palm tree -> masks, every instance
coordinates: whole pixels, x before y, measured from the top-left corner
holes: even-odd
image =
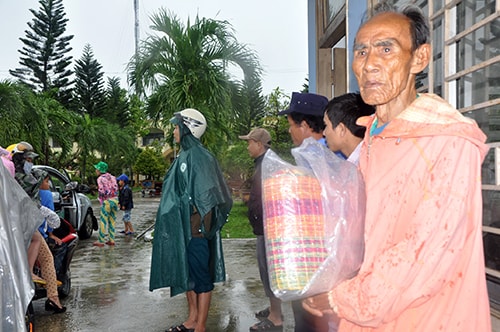
[[[2,125],[2,131],[0,135],[0,145],[6,146],[21,141],[28,141],[42,157],[41,162],[47,164],[51,153],[49,147],[49,139],[51,138],[59,143],[62,150],[60,155],[64,157],[71,151],[72,144],[69,132],[73,122],[73,118],[69,112],[57,101],[45,93],[35,93],[29,89],[26,85],[8,81],[0,82],[0,122]]]
[[[114,171],[119,168],[126,167],[130,167],[135,159],[137,152],[134,143],[133,135],[127,131],[122,129],[117,124],[112,124],[99,117],[92,118],[87,114],[78,116],[74,131],[74,138],[78,145],[78,149],[76,153],[78,157],[81,171],[82,183],[90,172],[88,172],[87,168],[89,161],[94,162],[96,153],[97,152],[102,160],[108,162],[110,169]]]
[[[222,142],[227,141],[233,108],[232,101],[232,92],[238,83],[231,75],[229,69],[232,66],[240,69],[245,77],[260,80],[261,71],[256,54],[248,49],[246,45],[237,42],[232,27],[228,22],[196,17],[192,25],[188,19],[186,26],[173,14],[162,9],[152,16],[152,30],[157,33],[150,36],[142,43],[139,54],[131,60],[129,66],[131,83],[140,94],[149,92],[148,105],[149,115],[156,120],[168,120],[176,112],[188,107],[196,108],[204,114],[208,122],[208,130],[203,138],[206,144],[213,148],[220,147]]]

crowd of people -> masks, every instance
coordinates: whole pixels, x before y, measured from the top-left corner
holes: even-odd
[[[362,24],[355,38],[352,68],[359,84],[360,93],[350,93],[328,100],[323,96],[310,93],[293,93],[289,107],[278,114],[287,116],[290,136],[295,146],[301,146],[306,139],[313,139],[359,168],[364,180],[366,199],[364,243],[364,259],[357,274],[318,294],[292,302],[296,331],[491,331],[491,325],[482,246],[481,194],[480,167],[488,149],[485,136],[474,121],[465,117],[438,96],[416,91],[416,76],[430,63],[429,25],[418,7],[408,6],[401,10],[384,3],[374,7]],[[222,191],[215,190],[207,191],[216,196],[206,199],[213,204],[200,213],[196,193],[186,189],[196,187],[199,158],[188,157],[193,146],[201,148],[192,126],[206,121],[183,116],[182,112],[172,120],[176,127],[176,141],[181,143],[185,155],[168,171],[165,186],[180,190],[164,192],[156,224],[161,239],[154,244],[150,289],[171,286],[171,295],[187,292],[189,315],[185,321],[171,327],[168,331],[205,331],[212,282],[223,280],[207,273],[213,253],[206,249],[197,252],[211,252],[204,260],[188,255],[199,231],[205,239],[208,233],[193,216],[213,218]],[[263,214],[261,165],[272,143],[271,134],[263,128],[255,128],[239,138],[248,142],[248,154],[256,161],[248,205],[248,218],[257,239],[256,255],[264,291],[269,300],[269,307],[255,313],[260,322],[249,327],[249,331],[282,331],[284,319],[280,300],[270,287],[267,254],[265,248],[265,218]],[[178,260],[182,278],[173,277],[165,263],[169,260],[158,253],[173,250],[171,238],[179,239],[182,249],[182,259]],[[200,272],[210,283],[210,287],[196,291]],[[209,187],[219,189],[225,185],[218,183]],[[220,171],[216,168],[210,168],[214,175]]]
[[[288,117],[290,134],[295,145],[300,145],[305,137],[312,136],[319,140],[324,136],[328,147],[359,167],[366,185],[365,250],[363,263],[355,276],[324,292],[293,303],[296,332],[309,331],[491,331],[491,325],[482,245],[481,192],[480,169],[488,148],[485,144],[486,137],[473,120],[466,118],[437,95],[416,92],[416,75],[426,68],[430,60],[429,27],[420,9],[411,5],[401,10],[384,3],[375,6],[363,22],[355,38],[352,68],[358,81],[360,92],[342,95],[321,106],[321,96],[308,93],[292,95],[289,109],[280,112]],[[260,163],[270,144],[270,138],[259,128],[240,138],[248,141],[248,150],[256,165],[249,202],[249,219],[257,236],[257,254],[260,271],[265,270],[261,263],[263,254],[259,247],[262,219]],[[270,298],[270,307],[255,314],[262,321],[250,327],[250,331],[281,331],[283,326],[279,299],[269,289],[268,275],[261,276],[266,295]],[[314,122],[313,115],[321,117],[323,122]]]
[[[277,113],[287,117],[291,140],[297,148],[310,138],[319,142],[323,148],[357,166],[364,180],[366,201],[363,262],[357,274],[318,294],[292,301],[296,332],[335,331],[491,331],[491,326],[482,243],[481,164],[487,152],[486,137],[474,121],[465,117],[441,98],[433,94],[417,92],[415,77],[427,67],[431,54],[428,23],[420,9],[410,6],[399,9],[383,3],[375,6],[362,23],[354,42],[352,69],[357,79],[360,91],[339,96],[330,100],[318,94],[293,92],[288,109]],[[149,290],[170,287],[171,297],[185,292],[189,313],[183,321],[171,326],[167,331],[205,331],[214,283],[226,280],[220,231],[226,222],[232,206],[232,197],[217,160],[199,141],[208,126],[202,113],[194,109],[183,109],[169,121],[175,126],[174,138],[182,150],[167,172],[155,224]],[[270,306],[255,313],[258,322],[249,327],[249,331],[282,331],[284,323],[281,300],[270,286],[265,233],[266,217],[263,212],[261,165],[272,145],[272,135],[264,128],[254,128],[247,134],[238,137],[248,143],[248,152],[255,164],[248,204],[248,218],[256,238],[256,258],[264,291]],[[101,207],[98,239],[93,246],[115,245],[116,211],[123,210],[124,234],[134,234],[131,222],[132,196],[125,173],[116,178],[108,172],[108,165],[102,161],[95,165]],[[7,167],[30,196],[37,192],[46,218],[39,232],[33,234],[27,254],[31,268],[35,259],[51,264],[44,237],[59,241],[51,235],[53,205],[44,193],[48,179],[45,173],[34,178],[30,168],[36,155],[28,143],[18,143],[13,154],[14,167],[1,157]],[[60,313],[65,311],[58,298],[53,267],[47,266],[43,270],[48,296],[45,309]]]
[[[25,235],[30,239],[25,243],[26,248],[14,256],[20,256],[20,262],[24,256],[27,262],[26,273],[31,276],[31,284],[25,284],[23,288],[33,297],[33,286],[44,288],[46,292],[45,310],[58,314],[66,312],[67,308],[61,304],[58,287],[63,283],[57,279],[56,269],[61,267],[55,262],[55,255],[64,252],[64,248],[67,244],[55,234],[54,230],[58,229],[61,224],[61,219],[55,211],[53,194],[51,190],[51,177],[47,172],[41,169],[33,169],[34,161],[38,156],[29,142],[21,142],[5,148],[0,147],[0,157],[2,161],[2,180],[6,180],[4,174],[14,179],[16,184],[28,198],[29,203],[38,209],[38,214],[18,223],[36,224],[36,229],[25,228]],[[100,162],[94,166],[98,175],[99,197],[101,204],[101,233],[94,245],[100,246],[103,237],[109,237],[107,245],[114,245],[114,208],[123,210],[123,219],[127,235],[135,234],[131,221],[131,210],[133,206],[133,200],[131,190],[128,186],[128,177],[123,173],[117,180],[107,172],[107,163]],[[20,229],[16,226],[14,218],[11,217],[4,221],[8,223],[6,229]],[[27,304],[20,301],[15,301],[21,310],[22,306],[23,317],[26,310]],[[3,187],[12,189],[11,195],[15,190],[12,186],[4,183]],[[7,321],[13,320],[11,316]],[[27,206],[23,207],[29,210]]]

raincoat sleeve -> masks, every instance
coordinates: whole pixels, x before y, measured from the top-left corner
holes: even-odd
[[[209,229],[202,229],[206,238],[210,240],[219,232],[223,225],[227,222],[227,218],[232,205],[232,200],[231,195],[217,161],[212,156],[206,158],[207,162],[203,163],[197,162],[192,163],[196,168],[192,170],[193,180],[191,181],[193,197],[193,203],[197,211],[199,212],[202,219],[210,212],[212,213],[211,223]]]
[[[198,158],[204,156],[200,161],[191,163],[194,167],[191,173],[193,176],[190,182],[190,186],[193,199],[193,204],[203,220],[211,212],[211,220],[209,229],[204,229],[204,223],[201,223],[203,235],[209,240],[210,256],[210,271],[213,282],[220,282],[224,281],[226,276],[222,244],[220,233],[221,229],[228,219],[228,215],[232,206],[232,198],[228,187],[223,176],[222,172],[216,159],[206,149],[201,149],[190,156],[193,158]]]
[[[366,247],[367,252],[375,250],[380,253],[369,266],[363,266],[358,276],[342,283],[330,292],[330,300],[337,305],[339,316],[357,325],[375,327],[396,319],[402,312],[418,306],[439,294],[446,287],[459,287],[464,271],[475,265],[479,268],[484,262],[473,261],[482,253],[472,252],[477,245],[471,243],[480,231],[481,213],[481,193],[480,166],[482,157],[477,146],[462,138],[430,138],[412,142],[417,150],[409,151],[410,158],[403,167],[413,166],[411,177],[406,179],[406,183],[401,179],[392,179],[400,182],[400,192],[385,192],[386,198],[379,210],[380,214],[372,218],[392,218],[396,220],[390,231],[396,235],[391,243],[376,244],[384,248]],[[393,215],[384,214],[383,209],[386,204],[397,204],[406,209],[412,207],[409,211],[395,211]],[[368,230],[368,236],[377,237],[388,229],[378,231]],[[382,179],[375,184],[381,192],[386,184]],[[422,160],[425,166],[418,167],[412,160]],[[453,299],[442,299],[443,303],[453,304]],[[367,188],[368,196],[373,188]],[[406,204],[406,200],[412,200],[412,204]],[[379,178],[385,176],[379,173]]]
[[[188,270],[186,252],[187,245],[190,239],[190,229],[189,220],[190,216],[189,205],[189,195],[185,189],[186,183],[186,179],[179,170],[183,160],[183,154],[176,159],[167,173],[163,183],[161,200],[157,212],[155,225],[150,277],[150,282],[149,291],[156,289],[166,287],[171,287],[170,295],[174,296],[188,290]]]

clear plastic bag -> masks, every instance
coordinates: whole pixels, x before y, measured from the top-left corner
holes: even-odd
[[[0,312],[2,319],[0,326],[0,331],[26,331],[25,313],[34,293],[34,289],[27,257],[27,250],[33,234],[44,220],[38,207],[2,164],[0,166],[0,292],[1,296],[0,307]]]
[[[284,161],[270,149],[266,154],[262,164],[262,175],[264,226],[267,258],[271,288],[276,296],[285,301],[300,299],[328,291],[340,282],[354,276],[360,268],[364,252],[364,240],[365,190],[361,175],[356,166],[338,157],[314,139],[308,137],[301,146],[291,150],[297,164],[293,165]]]

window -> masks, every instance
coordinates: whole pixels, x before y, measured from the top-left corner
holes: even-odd
[[[325,27],[329,25],[340,11],[343,6],[345,6],[346,1],[345,0],[341,1],[337,0],[324,0],[324,7],[326,10],[326,14],[325,16],[327,21],[325,23]]]

